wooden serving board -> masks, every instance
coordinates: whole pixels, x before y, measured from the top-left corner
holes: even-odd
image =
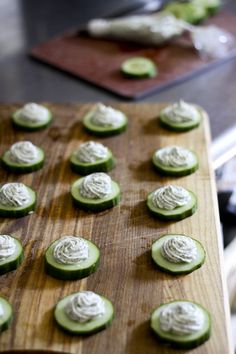
[[[236,56],[236,44],[227,56],[221,59],[213,60],[202,60],[192,46],[190,40],[182,40],[162,47],[146,46],[113,40],[105,40],[93,38],[76,31],[52,39],[33,48],[30,54],[35,58],[49,64],[107,90],[126,98],[133,99],[138,99],[153,92],[183,80],[199,73],[203,72]],[[159,73],[155,78],[137,80],[124,77],[120,71],[120,67],[124,60],[137,56],[143,56],[151,59],[156,63]],[[209,19],[206,24],[216,25],[230,32],[236,39],[236,16],[228,13],[219,12],[219,14]]]
[[[83,130],[81,119],[92,105],[88,104],[61,105],[49,104],[54,116],[52,127],[38,133],[27,133],[14,130],[9,117],[19,105],[0,105],[1,127],[0,131],[1,153],[16,141],[27,139],[45,149],[46,155],[46,163],[43,169],[31,174],[19,176],[7,173],[1,168],[1,182],[18,181],[32,186],[38,193],[38,205],[35,214],[19,219],[1,219],[0,233],[13,234],[23,241],[25,252],[25,260],[19,269],[0,277],[0,295],[4,296],[12,303],[14,310],[14,320],[10,329],[0,335],[0,351],[35,349],[81,354],[170,354],[183,353],[159,343],[150,331],[149,320],[152,310],[161,303],[177,299],[187,299],[196,301],[211,311],[213,327],[211,340],[198,348],[187,352],[193,354],[232,354],[228,328],[228,308],[222,272],[222,247],[219,235],[219,221],[214,180],[210,165],[209,152],[209,129],[207,115],[200,127],[188,133],[171,133],[159,127],[156,116],[164,104],[119,104],[113,105],[126,113],[129,118],[129,126],[127,132],[115,137],[98,139],[112,150],[117,159],[117,166],[111,173],[112,178],[119,182],[122,192],[122,200],[119,206],[97,214],[80,211],[73,206],[69,191],[70,184],[79,177],[70,170],[68,160],[71,153],[81,142],[94,138]],[[53,318],[53,309],[58,300],[66,295],[83,289],[87,289],[106,295],[115,305],[115,320],[109,328],[97,334],[84,338],[66,335],[55,324]],[[44,253],[49,244],[63,235],[81,235],[95,242],[101,249],[101,264],[97,272],[86,279],[78,281],[60,281],[46,275],[44,271]],[[206,248],[207,258],[203,267],[189,275],[174,277],[158,271],[151,262],[150,249],[152,242],[163,234],[172,232],[189,234],[200,240]],[[150,216],[145,203],[146,194],[165,183],[176,183],[194,191],[198,197],[199,207],[194,215],[182,221],[170,223],[161,222]],[[179,144],[197,151],[200,159],[200,168],[195,174],[181,178],[162,178],[153,170],[150,159],[154,150],[169,144]]]

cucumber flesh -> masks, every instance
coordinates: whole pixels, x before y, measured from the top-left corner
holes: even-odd
[[[122,124],[120,126],[116,127],[106,127],[98,126],[92,123],[91,120],[93,113],[93,111],[89,111],[84,117],[83,120],[83,124],[86,130],[91,133],[98,136],[110,136],[122,133],[123,132],[126,130],[128,121],[124,113],[124,120]]]
[[[2,163],[5,169],[11,172],[22,173],[29,173],[38,170],[43,167],[45,158],[44,152],[41,148],[37,148],[39,153],[39,155],[38,160],[34,162],[29,164],[13,162],[10,158],[10,153],[8,149],[3,155],[2,158]]]
[[[108,197],[100,199],[90,199],[82,197],[79,191],[79,188],[84,178],[80,178],[72,184],[71,191],[71,193],[73,200],[78,207],[85,210],[98,212],[115,206],[120,202],[120,190],[119,186],[116,182],[112,181],[111,180],[112,186],[112,193]]]
[[[133,78],[148,78],[155,77],[157,74],[157,70],[156,66],[153,61],[147,58],[143,57],[133,57],[124,61],[121,66],[121,70],[124,75]]]
[[[154,242],[152,246],[152,258],[156,266],[162,271],[175,275],[186,274],[190,273],[199,268],[202,266],[205,260],[205,251],[203,247],[200,242],[192,238],[190,238],[194,241],[197,248],[198,254],[196,259],[190,263],[180,262],[182,263],[174,263],[169,261],[164,257],[163,256],[161,251],[164,241],[173,237],[174,236],[180,236],[176,234],[172,235],[168,234],[164,235]]]
[[[96,245],[87,239],[86,241],[89,247],[89,256],[87,260],[79,262],[78,264],[62,264],[57,262],[53,256],[53,252],[56,245],[60,240],[57,240],[50,245],[47,250],[45,256],[45,267],[46,273],[56,278],[64,280],[73,280],[85,278],[96,271],[99,265],[100,257],[100,251]]]
[[[172,303],[176,303],[187,302],[186,300],[179,300],[164,304],[163,304],[154,310],[151,316],[151,328],[159,340],[171,344],[174,348],[185,349],[189,349],[194,348],[202,344],[210,338],[211,330],[211,318],[209,312],[199,304],[191,302],[201,308],[203,312],[204,316],[204,323],[203,328],[199,331],[192,334],[184,335],[178,335],[171,333],[163,331],[160,327],[159,322],[159,316],[162,310],[167,306]]]
[[[84,323],[80,323],[69,319],[65,311],[65,308],[68,302],[74,294],[72,294],[59,301],[55,308],[54,313],[54,317],[57,323],[61,329],[68,333],[76,335],[89,335],[100,331],[106,328],[110,325],[113,320],[114,316],[114,311],[112,303],[106,298],[100,295],[105,304],[105,314],[100,317],[96,319],[91,320]]]
[[[71,167],[73,171],[82,175],[85,175],[96,172],[107,172],[114,168],[115,166],[115,161],[113,157],[112,153],[109,149],[107,158],[103,159],[100,159],[95,162],[91,163],[85,163],[78,160],[75,153],[72,154],[70,160]]]
[[[1,297],[0,298],[0,305],[2,306],[3,310],[3,314],[4,315],[0,316],[0,333],[9,328],[10,325],[13,317],[13,312],[12,307],[8,301],[5,298]]]
[[[192,163],[186,166],[178,167],[167,166],[162,164],[161,163],[156,157],[154,152],[152,157],[152,161],[155,168],[159,173],[163,175],[170,176],[179,177],[188,175],[193,173],[199,168],[198,159],[195,153],[192,152],[194,159]]]
[[[26,122],[20,118],[20,114],[21,110],[19,108],[12,116],[12,121],[15,127],[28,131],[37,131],[43,129],[47,127],[51,124],[52,120],[52,114],[50,110],[48,108],[48,115],[47,120],[44,121],[46,122]]]
[[[13,270],[17,269],[22,262],[23,260],[23,248],[20,240],[17,239],[11,236],[14,240],[16,245],[16,248],[14,254],[4,260],[0,260],[0,275],[4,274]]]
[[[28,190],[30,196],[29,200],[24,206],[14,207],[10,206],[10,207],[3,205],[0,202],[0,217],[7,217],[11,218],[18,217],[22,217],[27,215],[34,211],[36,206],[36,202],[37,198],[36,193],[34,190],[27,186],[26,187]]]
[[[198,107],[199,115],[199,119],[192,121],[181,123],[176,123],[170,122],[167,116],[165,115],[164,110],[161,111],[159,117],[159,121],[162,127],[163,127],[169,130],[178,132],[182,132],[191,130],[199,126],[203,118],[203,111],[199,108]]]
[[[197,201],[196,197],[193,192],[189,191],[191,198],[189,202],[185,205],[181,207],[176,207],[175,209],[171,210],[167,210],[159,208],[153,206],[152,197],[154,192],[150,193],[149,194],[147,200],[147,206],[151,213],[159,219],[162,220],[166,221],[177,220],[181,220],[185,218],[194,214],[197,208]]]

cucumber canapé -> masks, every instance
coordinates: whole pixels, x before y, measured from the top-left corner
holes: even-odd
[[[52,115],[51,111],[47,108],[45,106],[34,103],[29,103],[24,105],[24,106],[13,113],[12,118],[13,124],[18,128],[20,128],[29,131],[35,131],[46,128],[51,122],[52,120]]]
[[[44,161],[44,151],[40,148],[28,141],[22,141],[13,144],[10,149],[5,152],[2,157],[2,163],[6,170],[13,172],[20,173],[29,173],[38,170],[43,167]]]
[[[5,298],[1,297],[0,298],[0,333],[9,328],[10,325],[13,317],[13,312],[12,307],[8,301]]]
[[[175,220],[180,220],[192,215],[196,211],[197,207],[197,201],[196,197],[194,193],[179,186],[170,184],[159,188],[149,194],[147,198],[147,206],[151,213],[159,219],[168,221]]]
[[[98,173],[93,173],[85,177],[79,179],[72,184],[71,191],[72,198],[76,205],[82,209],[90,211],[101,211],[116,206],[120,201],[120,190],[119,185],[110,178],[110,176],[105,173],[102,172]]]
[[[68,296],[59,301],[55,308],[54,312],[54,316],[57,323],[62,330],[71,334],[78,335],[89,335],[95,333],[104,329],[108,327],[111,323],[114,317],[114,311],[112,303],[106,298],[91,291],[80,291],[80,292],[72,294]]]
[[[48,248],[45,255],[45,267],[46,273],[56,278],[64,280],[72,280],[81,279],[88,276],[96,271],[99,265],[100,257],[100,251],[96,245],[90,241],[81,237],[71,236],[65,236],[53,242]]]
[[[82,175],[85,175],[96,172],[107,172],[111,170],[115,165],[115,161],[112,152],[106,147],[103,144],[92,141],[88,141],[80,145],[79,149],[73,152],[70,158],[71,167],[73,171]]]
[[[155,168],[160,174],[165,175],[178,177],[188,175],[194,172],[198,169],[198,159],[195,153],[185,148],[178,146],[167,146],[167,147],[156,150],[152,157],[152,161]]]
[[[22,183],[12,182],[14,183],[7,183],[0,185],[0,217],[22,217],[26,215],[30,214],[35,210],[36,204],[36,192],[29,187]]]
[[[202,344],[209,339],[211,332],[211,318],[209,312],[199,304],[184,300],[178,300],[161,305],[154,310],[151,316],[151,328],[159,340],[172,345],[173,347],[181,349],[189,349],[194,348]]]
[[[143,57],[133,57],[124,61],[121,66],[121,72],[126,76],[132,78],[138,79],[147,78],[151,78],[157,76],[158,71],[157,70],[155,63],[151,60],[147,58]]]
[[[0,238],[0,275],[4,274],[13,270],[17,269],[22,262],[23,258],[23,249],[21,241],[16,238],[9,235],[2,235],[1,233]]]
[[[122,112],[109,106],[106,106],[100,103],[99,103],[85,115],[83,119],[83,124],[86,130],[95,135],[102,136],[110,136],[115,135],[121,133],[126,130],[127,126],[127,119],[126,115]]]
[[[166,107],[160,111],[159,118],[160,124],[166,129],[178,132],[187,131],[197,127],[202,121],[204,114],[204,110],[199,107],[193,104],[188,103],[182,100]]]
[[[167,234],[162,236],[152,244],[152,258],[155,264],[160,270],[174,275],[187,274],[192,272],[202,266],[205,260],[205,250],[200,242],[188,236],[179,234]]]

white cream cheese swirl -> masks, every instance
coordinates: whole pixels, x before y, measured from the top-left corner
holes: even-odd
[[[194,156],[192,152],[187,149],[184,148],[179,146],[169,146],[164,148],[163,148],[156,151],[155,156],[156,160],[161,164],[165,166],[172,167],[182,167],[187,166],[193,163],[194,161]]]
[[[160,314],[159,318],[159,322],[161,329],[165,332],[172,333],[179,336],[190,335],[201,330],[204,324],[204,314],[202,309],[198,306],[192,303],[188,302],[178,302],[176,303],[172,303],[163,308]]]
[[[79,237],[69,236],[63,236],[58,242],[54,248],[53,252],[53,256],[55,260],[59,263],[68,265],[77,264],[84,260],[88,259],[89,254],[89,250],[88,243],[83,239]]]
[[[49,113],[47,108],[41,105],[34,103],[27,103],[29,104],[25,104],[19,111],[18,115],[21,120],[28,123],[42,123],[46,121],[47,121]]]
[[[194,122],[199,120],[200,113],[199,112],[195,106],[186,102],[182,100],[178,102],[174,103],[174,104],[167,107],[162,111],[164,115],[168,120],[169,122],[174,123],[181,123]]]
[[[90,199],[101,199],[105,198],[111,194],[112,190],[112,186],[111,181],[112,183],[110,176],[105,173],[100,172],[102,173],[93,173],[85,177],[79,187],[79,191],[82,197]]]
[[[23,206],[28,203],[29,199],[30,201],[30,196],[27,187],[22,183],[6,183],[0,187],[0,204],[1,204],[8,207],[18,207]]]
[[[82,323],[95,319],[99,318],[100,316],[104,315],[105,311],[105,304],[103,300],[100,296],[95,293],[91,291],[80,291],[72,297],[66,306],[65,311],[67,315],[71,320],[76,321]]]
[[[92,110],[91,123],[93,124],[100,127],[108,127],[115,128],[120,126],[123,124],[125,120],[124,115],[121,111],[114,109],[110,106],[106,106],[100,103],[98,103],[93,111]]]
[[[196,245],[194,241],[189,237],[187,237],[183,235],[173,235],[172,237],[165,240],[162,245],[161,252],[164,258],[173,263],[190,263],[194,261],[197,257],[198,253]]]
[[[75,155],[77,159],[81,162],[86,163],[93,163],[97,161],[98,160],[107,158],[108,154],[108,148],[103,145],[104,144],[93,142],[94,141],[89,141],[80,145],[79,149],[75,152]]]
[[[18,163],[29,164],[33,163],[37,161],[39,157],[39,151],[37,147],[35,145],[28,141],[21,141],[23,142],[18,142],[12,145],[9,151],[9,157],[11,161]]]
[[[2,304],[0,302],[0,318],[3,317],[4,313],[4,308]]]
[[[0,263],[1,265],[1,261],[5,261],[8,258],[12,256],[15,252],[16,248],[16,244],[14,238],[8,235],[0,235]]]
[[[172,210],[176,208],[177,207],[181,207],[187,204],[191,199],[189,192],[182,187],[174,185],[168,185],[159,188],[153,192],[152,198],[152,202],[155,208],[156,207],[162,209],[168,210]]]

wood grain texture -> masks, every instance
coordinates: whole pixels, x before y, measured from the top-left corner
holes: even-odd
[[[91,105],[65,105],[47,104],[53,111],[54,121],[51,127],[46,130],[35,133],[26,133],[13,129],[9,116],[20,105],[0,105],[1,126],[0,131],[1,153],[13,143],[26,138],[46,150],[46,163],[43,169],[31,174],[20,176],[9,174],[1,169],[1,182],[20,181],[32,186],[38,193],[38,205],[35,214],[16,220],[1,219],[0,232],[13,234],[21,239],[25,248],[25,260],[19,269],[0,277],[0,294],[8,299],[14,306],[14,320],[10,329],[0,335],[0,351],[20,349],[37,349],[61,351],[79,354],[150,354],[184,353],[180,350],[173,350],[157,342],[150,330],[148,320],[153,309],[161,303],[176,299],[189,299],[200,303],[211,311],[213,324],[212,337],[207,343],[196,349],[187,352],[197,354],[232,354],[228,330],[228,312],[221,268],[222,247],[219,240],[219,226],[213,176],[209,164],[209,130],[207,117],[199,128],[186,133],[171,133],[159,127],[157,120],[158,112],[165,105],[159,104],[114,104],[129,116],[129,126],[127,132],[115,137],[98,139],[111,149],[117,159],[117,167],[109,174],[120,184],[122,192],[122,200],[120,205],[110,210],[95,214],[80,211],[74,207],[69,193],[70,184],[79,177],[70,170],[68,160],[71,153],[83,141],[94,138],[83,130],[81,119]],[[87,338],[68,336],[57,328],[53,320],[53,307],[61,297],[82,289],[88,289],[105,295],[114,303],[116,316],[111,328]],[[62,281],[54,279],[44,273],[43,258],[46,249],[51,242],[63,235],[81,235],[95,242],[101,249],[101,265],[96,273],[81,281]],[[191,235],[201,241],[206,248],[207,256],[204,266],[190,275],[174,277],[156,270],[151,261],[150,250],[152,242],[165,233],[170,232],[183,233]],[[146,207],[145,200],[147,193],[168,182],[173,182],[188,188],[197,194],[199,204],[198,211],[191,217],[181,221],[172,223],[159,222],[150,215]],[[150,158],[154,150],[168,144],[179,144],[197,151],[200,159],[200,168],[195,174],[177,179],[160,177],[152,168]]]
[[[91,38],[77,32],[65,34],[59,37],[50,40],[35,47],[31,52],[33,57],[56,67],[98,86],[124,97],[129,98],[139,98],[173,83],[181,81],[200,72],[208,69],[236,55],[236,46],[231,50],[227,57],[216,60],[211,59],[203,61],[194,49],[190,40],[186,38],[162,47],[147,46],[119,41],[102,39]],[[137,80],[126,78],[120,73],[120,67],[124,60],[136,56],[143,56],[149,58],[155,62],[158,68],[158,75],[151,79],[147,79]],[[206,24],[216,25],[222,28],[236,36],[235,16],[231,14],[221,12],[209,19]]]

